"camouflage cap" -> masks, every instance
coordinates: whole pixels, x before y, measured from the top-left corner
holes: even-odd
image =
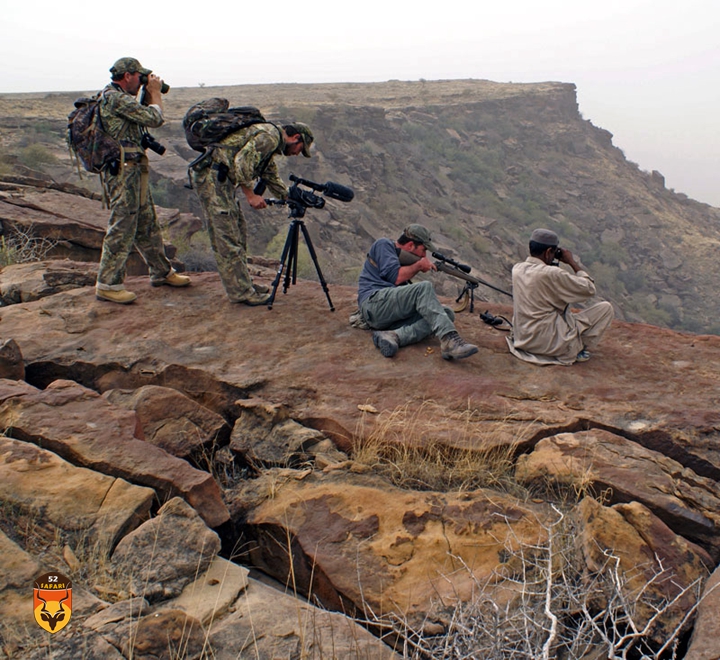
[[[557,234],[553,231],[541,228],[538,228],[533,231],[530,238],[531,241],[544,245],[551,246],[559,246],[559,239]]]
[[[436,249],[431,239],[431,235],[429,230],[420,224],[412,224],[404,229],[403,234],[417,244],[422,244],[430,251],[435,251]]]
[[[111,74],[113,77],[121,75],[125,73],[136,73],[138,72],[145,75],[149,75],[152,71],[143,67],[137,59],[129,57],[124,57],[117,60],[110,69]]]
[[[292,126],[302,137],[303,143],[302,155],[306,157],[311,157],[310,151],[310,147],[314,140],[314,136],[309,126],[301,122],[294,122],[288,126]]]

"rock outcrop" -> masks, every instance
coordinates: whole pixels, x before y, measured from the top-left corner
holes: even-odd
[[[60,632],[63,652],[74,653],[82,630],[93,653],[147,656],[157,652],[163,634],[197,658],[210,646],[222,658],[248,648],[265,658],[298,644],[321,656],[332,642],[344,653],[363,648],[374,657],[393,657],[392,648],[340,615],[297,605],[296,595],[364,619],[392,645],[403,636],[397,621],[430,637],[453,634],[453,610],[474,601],[481,584],[484,597],[509,606],[516,598],[514,582],[530,556],[541,557],[562,537],[591,575],[612,561],[629,577],[618,586],[626,597],[645,594],[632,614],[637,625],[650,624],[646,643],[660,645],[663,635],[685,635],[693,619],[699,588],[720,557],[717,511],[719,470],[717,337],[680,334],[649,326],[616,321],[590,361],[570,367],[533,367],[510,356],[502,334],[468,313],[457,314],[460,332],[479,347],[479,354],[458,364],[442,361],[434,339],[404,349],[391,361],[380,356],[367,333],[350,327],[346,319],[355,307],[353,287],[332,286],[333,314],[318,283],[300,280],[271,309],[240,307],[226,301],[217,274],[203,273],[185,290],[151,288],[146,277],[128,278],[139,300],[126,308],[95,300],[92,285],[62,290],[0,309],[1,336],[25,369],[0,382],[0,421],[8,435],[0,445],[7,486],[1,497],[24,520],[33,509],[69,537],[60,555],[69,568],[88,562],[77,533],[92,535],[101,526],[113,551],[98,599],[81,597],[71,629]],[[500,459],[514,486],[498,473],[487,486],[442,492],[426,485],[394,484],[357,456],[376,445],[379,457],[396,447]],[[3,526],[2,562],[16,573],[0,600],[2,611],[12,613],[22,600],[23,577],[42,568],[25,539]],[[251,625],[283,617],[274,607],[294,602],[295,618],[253,640]],[[276,589],[251,579],[242,564],[271,577],[290,592],[279,600]],[[557,536],[559,492],[567,503],[563,535]],[[87,496],[73,512],[74,474]],[[256,277],[269,283],[275,271],[255,265]],[[651,603],[665,603],[661,620],[651,619]],[[53,483],[32,484],[53,469]],[[509,316],[508,308],[495,305],[492,312]],[[90,496],[93,481],[104,495]]]

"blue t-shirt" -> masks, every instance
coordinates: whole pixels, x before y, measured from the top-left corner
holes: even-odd
[[[395,287],[398,274],[401,267],[397,249],[394,242],[387,238],[380,238],[371,247],[359,278],[358,301],[359,307],[374,292],[382,288]]]

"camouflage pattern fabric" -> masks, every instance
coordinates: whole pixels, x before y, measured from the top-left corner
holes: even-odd
[[[121,142],[125,150],[125,162],[116,176],[105,171],[103,181],[111,214],[103,244],[101,259],[98,272],[97,285],[99,289],[123,289],[128,256],[135,244],[148,266],[152,280],[163,280],[171,270],[171,266],[165,254],[162,237],[149,187],[149,164],[141,145],[143,129],[159,127],[164,122],[160,108],[143,106],[131,95],[112,84],[103,89],[103,101],[100,105],[100,112],[106,131]]]
[[[227,168],[230,181],[236,186],[253,187],[256,180],[261,176],[265,180],[270,191],[277,199],[286,199],[288,192],[287,186],[279,176],[276,163],[274,161],[274,155],[282,152],[285,146],[281,131],[271,123],[261,123],[244,128],[232,134],[223,140],[213,150],[210,160]]]
[[[252,281],[247,266],[247,225],[241,209],[235,197],[235,188],[229,178],[219,183],[216,170],[208,167],[191,171],[192,183],[201,203],[206,222],[211,245],[216,261],[221,281],[228,297],[234,303],[246,298],[252,287]]]
[[[126,273],[126,262],[134,244],[149,267],[151,279],[156,281],[164,279],[171,270],[171,265],[165,254],[163,241],[148,183],[149,179],[149,165],[146,157],[142,156],[140,163],[127,163],[117,176],[106,174],[104,180],[112,212],[103,242],[102,254],[98,272],[97,285],[100,289],[122,289]]]
[[[131,95],[111,83],[102,92],[102,101],[100,105],[100,112],[105,130],[110,136],[121,141],[126,148],[133,146],[142,151],[141,145],[144,129],[160,127],[164,122],[162,114],[157,106],[143,106]]]
[[[256,179],[262,176],[272,194],[279,199],[287,199],[288,188],[279,176],[274,157],[276,153],[282,153],[285,143],[281,133],[273,124],[263,123],[243,128],[224,139],[190,170],[193,185],[201,204],[221,280],[229,299],[234,302],[241,301],[247,297],[252,286],[252,281],[247,268],[247,228],[246,221],[235,195],[236,186],[242,186],[252,189]],[[218,181],[218,165],[227,169],[227,178],[223,181]]]

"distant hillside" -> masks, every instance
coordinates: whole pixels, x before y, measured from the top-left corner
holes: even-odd
[[[234,104],[256,104],[273,120],[301,119],[312,126],[317,140],[314,159],[282,159],[282,171],[322,183],[331,180],[353,187],[357,196],[350,205],[329,200],[323,210],[309,209],[306,218],[325,275],[329,282],[351,283],[356,278],[367,248],[375,237],[395,237],[408,222],[420,222],[432,228],[443,251],[473,265],[477,275],[507,289],[511,265],[526,256],[527,239],[533,227],[546,226],[559,232],[563,245],[577,251],[598,284],[599,293],[614,303],[619,317],[690,331],[720,334],[720,304],[716,291],[720,270],[716,256],[720,241],[720,210],[666,189],[660,172],[644,173],[612,144],[612,135],[581,118],[574,85],[561,83],[503,84],[477,80],[452,81],[390,82],[374,84],[272,85],[172,89],[166,99],[168,123],[153,134],[169,148],[164,158],[154,158],[154,193],[158,204],[199,213],[193,193],[186,189],[186,164],[194,156],[182,137],[180,121],[189,104],[211,96],[225,96]],[[65,118],[79,93],[0,95],[0,154],[19,156],[24,163],[43,168],[57,180],[78,183],[63,142]],[[251,228],[251,252],[278,257],[287,229],[286,213],[274,207],[261,212],[248,211]],[[436,284],[446,295],[454,292],[458,281],[438,274]],[[502,295],[485,288],[477,292],[492,301],[506,301]],[[97,186],[93,178],[83,178],[80,185]]]

